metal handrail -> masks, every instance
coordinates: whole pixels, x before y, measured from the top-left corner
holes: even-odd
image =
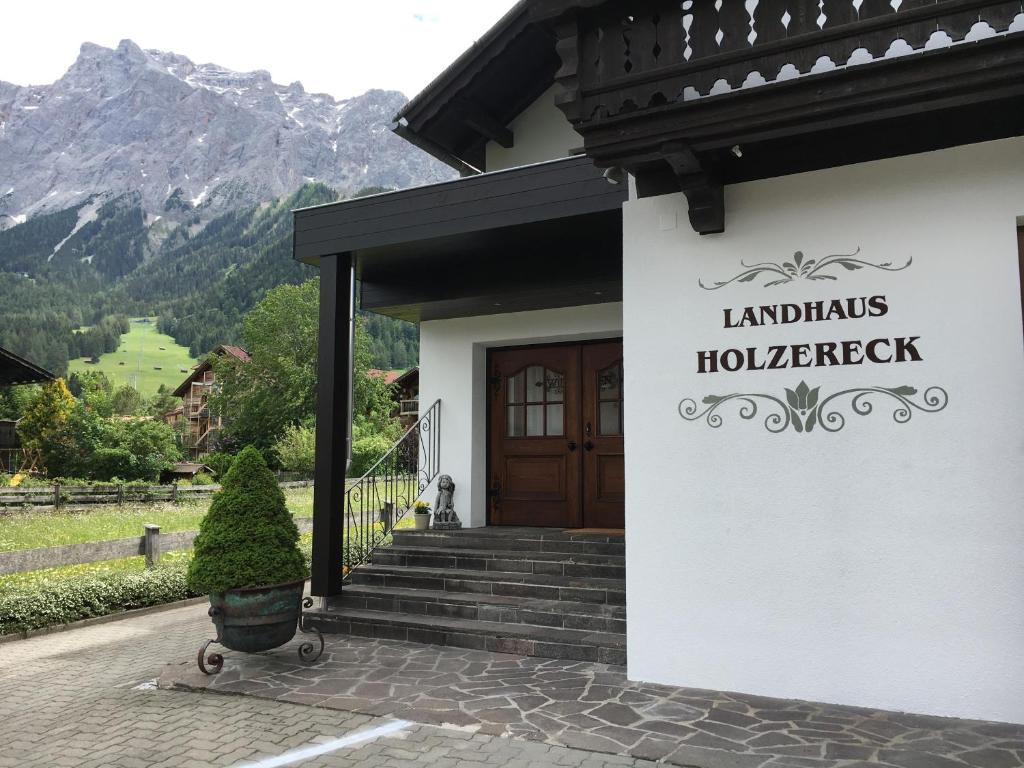
[[[437,400],[365,474],[349,486],[345,493],[345,521],[342,546],[343,573],[347,577],[355,567],[369,561],[374,550],[390,541],[393,530],[439,473],[440,455],[440,412],[441,400]]]

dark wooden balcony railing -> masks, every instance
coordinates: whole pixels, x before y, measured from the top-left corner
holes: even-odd
[[[555,101],[583,137],[585,151],[598,167],[621,166],[634,175],[639,197],[682,191],[689,201],[691,224],[700,233],[720,232],[725,228],[723,184],[1017,135],[1024,131],[1024,7],[1021,0],[536,0],[531,10],[537,22],[551,25],[562,64],[555,78],[563,88]]]
[[[578,89],[564,100],[571,105],[571,119],[583,121],[756,86],[888,58],[899,57],[1024,30],[1024,9],[1018,0],[704,0],[655,0],[648,2],[611,2],[571,19],[558,31],[564,68],[573,67]],[[584,6],[588,3],[550,2],[551,9]]]

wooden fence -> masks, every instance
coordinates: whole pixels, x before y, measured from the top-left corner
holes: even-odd
[[[176,502],[209,497],[220,489],[220,485],[193,486],[181,485],[138,486],[132,485],[66,486],[55,484],[51,486],[18,487],[14,488],[0,487],[0,508],[47,507],[58,509],[63,506],[77,506],[93,504],[114,504],[158,502]],[[279,483],[282,488],[303,487],[312,487],[312,480]]]
[[[98,542],[92,542],[7,552],[0,552],[0,575],[39,570],[56,567],[89,563],[145,555],[147,567],[153,567],[158,563],[162,552],[190,549],[198,531],[187,531],[162,534],[158,525],[146,524],[142,536]],[[295,522],[301,532],[312,531],[312,518],[296,518]]]

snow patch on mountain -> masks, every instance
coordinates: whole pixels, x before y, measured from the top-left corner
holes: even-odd
[[[50,262],[57,254],[67,241],[80,231],[84,226],[96,220],[98,211],[105,201],[104,196],[97,196],[96,198],[79,209],[77,221],[71,232],[58,243],[47,258],[47,262]],[[91,265],[91,256],[89,262]]]

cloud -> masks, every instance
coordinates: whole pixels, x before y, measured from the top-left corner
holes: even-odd
[[[416,21],[426,23],[437,23],[440,19],[439,15],[435,14],[418,13],[414,13],[413,17]]]

